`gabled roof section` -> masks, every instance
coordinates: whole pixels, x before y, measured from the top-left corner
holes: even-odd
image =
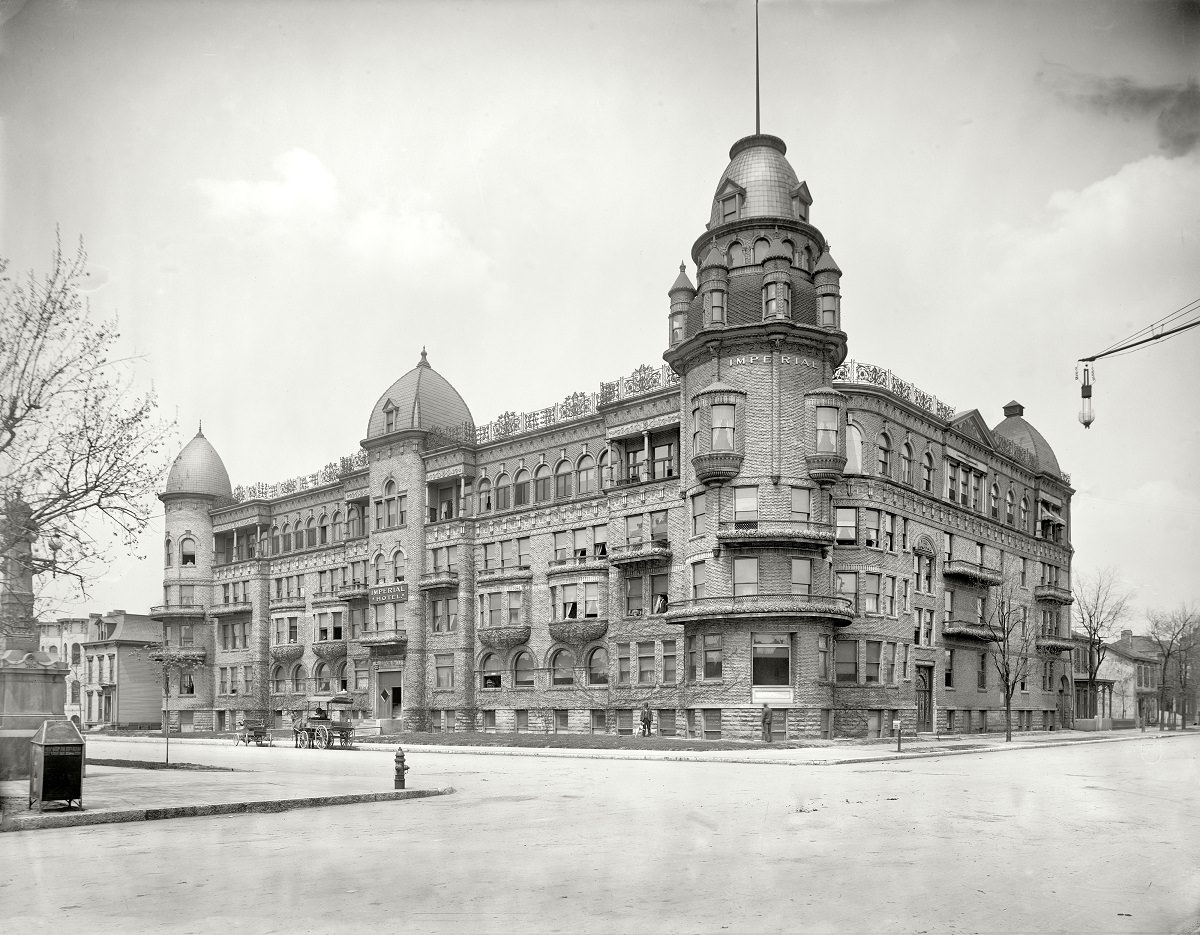
[[[729,177],[725,177],[719,185],[715,195],[715,200],[720,200],[725,198],[732,194],[745,195],[747,190]]]
[[[951,429],[966,437],[976,441],[991,449],[995,447],[990,430],[977,409],[972,409],[960,414],[956,414],[950,425]]]
[[[812,202],[812,197],[807,185],[806,181],[801,181],[799,185],[791,191],[791,196],[798,199],[803,203],[811,206]]]

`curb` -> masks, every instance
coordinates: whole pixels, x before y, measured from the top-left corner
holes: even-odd
[[[398,790],[382,792],[310,797],[201,805],[89,812],[85,810],[23,816],[14,815],[7,817],[0,831],[19,831],[118,823],[161,820],[175,818],[257,813],[274,813],[302,808],[416,799],[455,793],[453,787],[428,790]]]
[[[497,756],[513,756],[644,761],[719,763],[743,765],[814,766],[827,767],[926,758],[1036,750],[1049,748],[1179,737],[1200,737],[1200,730],[1109,735],[1091,735],[1073,740],[996,742],[983,746],[973,746],[969,749],[924,749],[908,752],[812,759],[782,759],[777,755],[763,750],[763,755],[751,755],[732,751],[724,755],[699,751],[666,751],[604,750],[581,748],[488,747],[411,744],[405,748],[408,757],[416,753]],[[378,752],[394,752],[395,744],[360,742],[355,744],[356,749]],[[193,744],[217,744],[225,742],[207,737],[182,742]],[[119,738],[123,742],[158,743],[158,738]]]

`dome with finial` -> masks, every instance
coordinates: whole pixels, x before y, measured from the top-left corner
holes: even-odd
[[[687,275],[685,263],[681,262],[679,269],[679,274],[667,294],[671,295],[679,291],[686,291],[694,294],[695,288]]]
[[[1004,438],[1032,454],[1037,468],[1042,472],[1058,476],[1061,472],[1057,458],[1049,444],[1041,433],[1023,418],[1024,407],[1014,399],[1003,408],[1005,419],[992,430],[993,434]]]
[[[737,219],[758,217],[797,218],[793,199],[798,198],[806,205],[812,202],[806,186],[800,182],[786,157],[786,144],[780,138],[766,134],[755,134],[738,140],[730,150],[730,162],[722,175],[714,196],[709,228],[714,228],[728,220],[724,206],[732,196],[738,199]]]
[[[469,409],[457,390],[428,363],[426,350],[422,348],[420,360],[416,366],[398,379],[377,401],[370,416],[367,433],[368,439],[403,430],[474,427],[473,419]]]
[[[183,448],[171,466],[164,491],[164,495],[196,495],[218,497],[231,497],[232,491],[229,476],[221,458],[214,447],[202,433],[202,424],[195,437]]]

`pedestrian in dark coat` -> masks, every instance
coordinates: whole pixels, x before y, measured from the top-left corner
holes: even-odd
[[[768,704],[764,702],[762,709],[761,721],[762,729],[762,740],[768,742],[772,742],[772,722],[773,716],[772,711]]]
[[[644,702],[640,712],[642,736],[650,736],[651,728],[651,711],[648,702]]]

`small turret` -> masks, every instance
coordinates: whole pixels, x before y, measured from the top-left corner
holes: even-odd
[[[681,262],[678,275],[668,294],[671,301],[669,318],[670,324],[669,343],[672,347],[682,342],[685,338],[687,315],[691,303],[696,295],[696,290],[687,275],[685,269],[685,264]]]
[[[841,271],[827,248],[819,259],[814,269],[814,282],[818,296],[820,315],[820,325],[841,331],[840,312],[840,283]]]

